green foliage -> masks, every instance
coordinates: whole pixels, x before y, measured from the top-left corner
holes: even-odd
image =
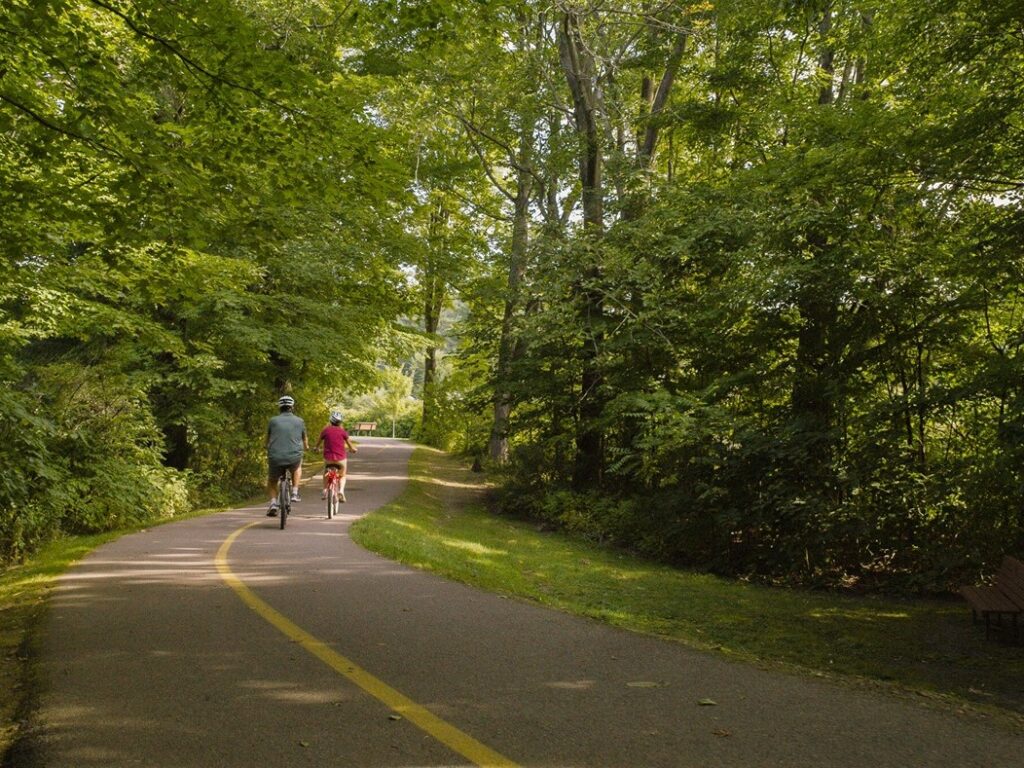
[[[1024,550],[1021,392],[1022,165],[1024,141],[1020,24],[1007,2],[901,0],[878,8],[855,2],[821,4],[715,3],[713,8],[673,8],[654,20],[636,5],[568,7],[548,23],[525,12],[506,27],[507,40],[536,22],[552,41],[570,14],[595,68],[575,73],[603,91],[597,139],[586,139],[567,113],[576,98],[565,85],[555,48],[510,43],[501,62],[488,62],[493,80],[506,83],[507,114],[520,114],[529,97],[503,78],[517,67],[537,66],[546,103],[532,105],[545,128],[535,134],[530,254],[513,321],[515,361],[507,373],[478,365],[479,358],[495,360],[502,288],[480,279],[465,299],[474,314],[460,328],[468,353],[455,362],[514,400],[507,508],[677,563],[771,580],[905,590],[942,590],[980,577],[1006,553]],[[595,189],[606,209],[599,232],[584,232],[550,203],[580,194],[576,173],[588,147],[597,150],[604,176]],[[647,111],[679,33],[688,36],[666,110],[655,116]],[[482,145],[497,158],[515,137],[501,120],[481,108]],[[598,433],[601,465],[591,484],[566,490]],[[646,129],[660,130],[657,154],[648,168],[636,154]],[[642,43],[625,19],[649,30]],[[481,412],[487,400],[478,396],[465,409]]]
[[[346,402],[348,415],[476,456],[511,457],[509,488],[534,491],[524,511],[592,537],[718,572],[818,584],[937,590],[985,575],[1004,552],[1024,549],[1024,330],[1022,326],[1024,97],[1020,15],[1012,0],[783,3],[773,2],[566,4],[446,2],[227,0],[195,4],[13,1],[0,8],[0,379],[0,558],[14,559],[62,529],[93,530],[181,509],[192,501],[244,495],[259,482],[259,438],[279,392],[292,391],[309,421],[323,419],[330,404]],[[393,385],[355,403],[352,396],[379,387],[379,367],[398,361],[412,370],[423,413]]]
[[[349,428],[357,422],[372,422],[377,424],[376,435],[411,438],[420,426],[421,404],[411,396],[413,385],[412,379],[400,368],[378,370],[377,375],[379,385],[373,391],[353,398],[343,399],[339,406]]]
[[[94,2],[28,3],[17,0],[0,8],[5,43],[0,69],[0,385],[3,399],[0,458],[9,469],[0,486],[0,561],[16,560],[59,531],[98,531],[179,513],[196,503],[246,497],[260,484],[261,438],[278,394],[291,390],[305,406],[333,386],[364,387],[399,335],[392,321],[407,308],[403,277],[394,248],[406,177],[373,115],[379,95],[372,78],[351,73],[338,51],[365,45],[367,29],[337,24],[343,6],[326,0],[297,7],[274,0],[222,0],[200,4]]]

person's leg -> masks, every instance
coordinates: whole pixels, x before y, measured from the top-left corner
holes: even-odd
[[[340,461],[339,471],[339,496],[341,501],[345,501],[345,488],[347,476],[347,459]]]
[[[268,462],[267,471],[267,482],[266,486],[268,494],[268,500],[273,501],[276,497],[276,486],[275,467],[272,463]]]
[[[278,468],[273,465],[268,463],[268,468],[267,489],[269,501],[268,508],[268,514],[276,514],[277,500],[277,486]]]
[[[294,465],[292,475],[293,473],[292,499],[298,500],[299,495],[299,490],[301,479],[301,472],[302,470],[301,461]]]

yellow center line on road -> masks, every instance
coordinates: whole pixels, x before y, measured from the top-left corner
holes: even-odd
[[[256,521],[236,530],[223,543],[215,556],[215,564],[222,578],[253,611],[311,654],[431,736],[478,766],[489,768],[519,768],[516,764],[435,715],[340,654],[278,612],[256,595],[231,571],[228,560],[228,553],[235,540],[245,531],[263,523]]]

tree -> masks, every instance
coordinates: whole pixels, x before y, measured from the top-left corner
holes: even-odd
[[[84,0],[63,4],[8,3],[0,12],[7,42],[0,71],[0,123],[9,140],[0,147],[2,230],[0,310],[4,389],[11,392],[4,431],[26,435],[24,448],[36,456],[0,498],[0,520],[21,519],[19,526],[1,526],[0,556],[16,557],[59,529],[98,529],[183,508],[186,491],[212,499],[256,482],[260,426],[282,386],[311,395],[340,365],[368,380],[375,356],[395,338],[393,318],[405,308],[402,274],[389,247],[404,191],[404,169],[387,163],[383,130],[365,118],[375,92],[336,53],[342,44],[357,45],[363,32],[338,23],[343,5],[316,2],[280,15],[278,4],[220,0],[200,7]],[[89,447],[104,439],[104,430],[127,441],[122,454],[106,455]],[[61,457],[70,443],[78,446],[71,479]],[[47,486],[75,487],[77,493],[59,497],[46,491]],[[111,418],[81,418],[92,409]]]
[[[412,380],[400,368],[384,370],[381,375],[383,383],[379,399],[381,404],[391,417],[391,438],[396,437],[396,423],[404,407],[408,402],[412,389]]]

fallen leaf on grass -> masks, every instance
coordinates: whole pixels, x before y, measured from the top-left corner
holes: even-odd
[[[722,728],[720,728],[713,731],[712,732],[714,736],[721,737],[729,737],[733,734],[729,730]]]
[[[717,702],[709,698],[705,698],[698,701],[698,706],[716,706]]]
[[[306,748],[310,746],[309,742],[305,741],[300,741],[299,743],[301,747]]]
[[[400,715],[395,714],[391,714],[390,716],[389,714],[389,720],[396,721],[397,721],[402,719]]]

